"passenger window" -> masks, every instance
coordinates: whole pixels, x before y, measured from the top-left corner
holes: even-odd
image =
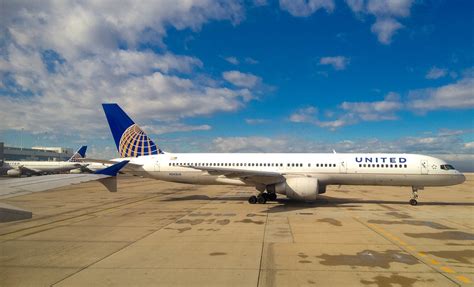
[[[407,165],[405,163],[404,167],[407,168]]]

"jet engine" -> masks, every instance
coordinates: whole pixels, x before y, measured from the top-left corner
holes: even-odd
[[[299,177],[293,177],[291,178],[287,178],[285,182],[280,183],[267,186],[267,191],[286,195],[288,198],[297,200],[310,201],[315,201],[318,193],[324,193],[325,187],[320,188],[317,178]],[[320,190],[323,189],[323,192]]]
[[[17,169],[11,169],[7,171],[7,175],[12,177],[16,177],[21,176],[21,171]]]
[[[326,185],[323,185],[319,184],[318,189],[318,194],[322,194],[326,193]]]
[[[69,171],[69,173],[74,174],[79,174],[83,172],[81,168],[76,168],[78,169],[73,169]]]

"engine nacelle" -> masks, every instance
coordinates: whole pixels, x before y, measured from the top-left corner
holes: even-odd
[[[315,201],[320,190],[318,181],[316,178],[300,177],[293,177],[291,178],[287,178],[285,182],[267,186],[268,192],[273,192],[286,195],[288,198],[297,200],[310,201]],[[325,193],[325,186],[323,190]]]
[[[318,189],[318,194],[322,194],[326,193],[326,185],[323,185],[319,184]]]
[[[78,169],[73,169],[68,172],[71,174],[79,174],[83,172],[81,168],[76,168]]]
[[[21,176],[21,171],[17,169],[11,169],[7,171],[7,175],[13,177],[17,177]]]

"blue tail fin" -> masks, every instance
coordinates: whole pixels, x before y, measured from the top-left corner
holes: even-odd
[[[103,108],[112,133],[119,153],[121,157],[134,157],[146,155],[152,155],[162,153],[155,144],[145,133],[139,126],[135,124],[131,118],[116,104],[103,104]]]
[[[75,162],[79,160],[76,159],[85,158],[87,147],[88,146],[83,146],[67,161],[71,162]]]

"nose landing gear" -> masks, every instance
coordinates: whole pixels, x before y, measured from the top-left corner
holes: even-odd
[[[418,197],[418,190],[422,190],[424,188],[422,187],[418,187],[412,186],[412,199],[410,199],[409,203],[411,204],[409,205],[415,206],[419,203],[417,201]]]

